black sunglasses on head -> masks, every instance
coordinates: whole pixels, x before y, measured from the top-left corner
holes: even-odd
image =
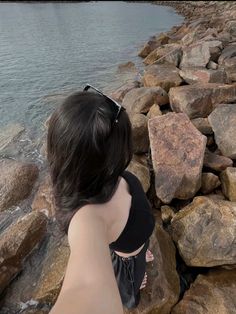
[[[117,102],[108,96],[106,95],[96,88],[89,84],[86,84],[86,85],[83,90],[84,91],[86,91],[91,88],[91,89],[95,90],[95,91],[109,100],[109,102],[113,104],[114,105],[113,109],[117,110],[115,118],[113,124],[118,123],[118,117],[122,109],[123,110],[127,110]]]

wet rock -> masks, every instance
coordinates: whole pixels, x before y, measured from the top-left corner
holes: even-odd
[[[0,270],[1,268],[0,277],[0,293],[4,290],[15,276],[21,271],[23,267],[23,263],[25,259],[29,254],[42,239],[45,234],[46,230],[47,220],[46,216],[42,213],[36,212],[32,212],[20,218],[13,224],[1,235],[0,244]]]
[[[163,115],[162,114],[162,113],[159,106],[156,104],[154,104],[150,109],[148,113],[147,112],[147,117],[148,119],[153,118],[157,116]]]
[[[222,154],[227,157],[234,159],[236,159],[236,136],[235,138],[236,130],[236,104],[229,104],[223,105],[223,104],[214,109],[214,110],[208,117],[209,122],[212,127],[213,131],[214,131],[215,141]]]
[[[161,199],[163,203],[170,203],[173,198],[186,199],[193,197],[200,188],[201,184],[201,173],[206,142],[206,137],[199,132],[193,125],[186,114],[167,113],[167,114],[148,120],[148,126],[152,158],[153,167],[155,174],[155,186],[157,197]]]
[[[225,196],[230,200],[236,202],[236,168],[234,167],[227,167],[225,170],[220,173],[220,178],[222,186],[222,190]]]
[[[214,152],[214,153],[209,150],[206,147],[204,158],[204,166],[212,169],[216,171],[222,171],[228,167],[230,167],[233,165],[233,161],[231,159],[224,156],[218,155],[218,154]]]
[[[154,256],[154,262],[147,263],[147,267],[146,269],[148,277],[148,284],[145,289],[141,289],[141,299],[138,307],[130,311],[124,308],[124,314],[132,313],[137,314],[153,313],[160,314],[166,314],[170,313],[171,308],[175,305],[179,297],[180,289],[179,277],[176,271],[175,248],[168,233],[164,231],[160,225],[156,223],[156,226],[150,240],[149,248],[152,252]]]
[[[181,70],[180,70],[179,74],[184,80],[186,82],[189,84],[200,83],[227,83],[228,79],[226,73],[224,69],[214,70],[205,69],[189,68],[185,68]]]
[[[30,194],[34,184],[38,176],[38,167],[34,164],[10,160],[5,159],[5,160],[0,161],[0,196],[1,194],[0,203],[0,212],[7,209],[14,205],[16,205],[22,200],[28,197]]]
[[[208,194],[210,193],[219,186],[220,186],[221,183],[217,175],[216,175],[212,173],[202,173],[202,179],[201,192],[204,194]]]
[[[207,118],[194,118],[196,119],[192,119],[191,121],[198,130],[203,134],[208,135],[213,133],[213,131],[211,125],[210,126],[209,122]]]
[[[25,130],[24,127],[17,123],[16,124],[8,125],[0,130],[0,154],[4,154],[7,153],[7,147],[22,134],[23,131]]]
[[[128,71],[137,72],[137,67],[136,69],[135,65],[132,61],[128,61],[128,62],[118,65],[118,72],[121,73]]]
[[[135,113],[147,113],[151,107],[155,104],[162,105],[166,104],[170,101],[169,100],[168,96],[165,90],[164,90],[160,87],[142,87],[134,89],[133,89],[126,94],[123,100],[122,104],[131,115]]]
[[[232,85],[215,83],[207,83],[203,84],[199,83],[195,83],[197,84],[181,86],[177,88],[171,88],[169,92],[170,105],[173,111],[178,112],[185,112],[191,119],[201,117],[206,117],[210,114],[213,109],[215,104],[228,103],[234,101],[236,98],[236,85]]]
[[[46,216],[50,218],[55,216],[55,211],[56,211],[54,202],[53,191],[51,180],[50,176],[48,174],[42,181],[36,193],[33,201],[31,206],[33,211],[39,211],[43,212]]]
[[[131,82],[127,83],[126,83],[121,86],[116,90],[109,95],[110,97],[120,103],[121,103],[123,99],[126,94],[127,93],[131,90],[135,88],[138,88],[140,84],[136,81]]]
[[[67,241],[67,237],[65,237],[61,244],[56,247],[51,251],[49,253],[44,263],[39,281],[33,295],[33,299],[41,303],[48,304],[54,304],[60,292],[68,261],[70,252],[70,249]]]
[[[149,147],[148,128],[147,123],[148,119],[147,118],[144,114],[138,114],[138,113],[131,116],[130,115],[130,120],[132,125],[133,145],[134,149],[134,153],[143,153],[148,151]]]
[[[170,314],[191,314],[195,313],[202,314],[231,314],[235,313],[236,305],[236,291],[235,287],[236,277],[236,270],[223,270],[220,269],[216,270],[212,270],[206,275],[199,275],[188,291],[185,292],[184,297],[173,309]]]
[[[227,201],[215,200],[209,198],[205,196],[198,196],[193,199],[192,203],[188,205],[174,216],[171,222],[172,230],[172,236],[178,247],[180,255],[181,255],[187,266],[202,267],[209,267],[223,265],[236,265],[236,247],[231,243],[234,243],[236,238],[236,203]]]
[[[178,86],[182,83],[182,79],[179,75],[179,69],[174,66],[175,65],[169,64],[154,64],[156,65],[151,65],[147,67],[147,68],[144,72],[143,80],[144,86],[148,87],[159,86],[163,88],[167,93],[171,87],[174,87]]]
[[[141,157],[137,155],[134,154],[134,156],[129,165],[127,169],[127,170],[131,172],[135,175],[137,176],[141,183],[145,193],[147,192],[150,186],[150,174],[146,158],[143,158],[141,161]]]

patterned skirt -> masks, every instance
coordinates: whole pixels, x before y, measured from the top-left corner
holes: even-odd
[[[130,309],[137,307],[139,303],[140,299],[140,287],[142,283],[145,274],[146,268],[146,252],[148,248],[150,240],[148,239],[140,252],[136,255],[128,257],[122,257],[116,254],[114,250],[110,249],[113,267],[123,306]]]

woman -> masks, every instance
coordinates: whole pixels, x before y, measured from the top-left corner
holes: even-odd
[[[67,234],[70,247],[70,255],[62,287],[57,301],[49,314],[78,314],[118,314],[123,313],[122,305],[128,308],[133,308],[138,305],[140,297],[140,289],[145,288],[147,277],[145,271],[146,261],[153,261],[153,254],[148,250],[149,238],[153,231],[155,223],[154,217],[151,213],[150,206],[140,182],[137,177],[126,169],[132,158],[133,153],[131,124],[128,116],[124,108],[107,96],[88,84],[82,92],[78,92],[68,97],[60,107],[56,109],[49,121],[47,144],[48,158],[57,209],[57,219],[62,228]]]

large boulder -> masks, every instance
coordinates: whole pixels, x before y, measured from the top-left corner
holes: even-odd
[[[149,41],[145,44],[138,54],[140,57],[144,58],[148,56],[153,50],[162,45],[163,45],[167,44],[169,40],[169,36],[167,34],[163,33],[160,33],[158,37],[154,36],[151,37]]]
[[[201,83],[197,83],[193,85],[187,85],[176,88],[171,88],[169,92],[170,105],[173,111],[178,112],[185,112],[191,119],[201,117],[207,117],[211,112],[214,108],[214,105],[221,103],[229,103],[236,100],[236,84],[230,85],[226,84],[210,83],[203,84]]]
[[[147,68],[144,72],[143,80],[144,86],[148,87],[159,86],[163,88],[167,93],[171,87],[175,87],[181,85],[182,81],[181,77],[179,75],[179,69],[175,66],[172,64],[155,64],[147,67]]]
[[[236,305],[236,291],[235,287],[236,279],[236,270],[225,270],[219,269],[217,270],[211,270],[208,274],[204,275],[200,274],[191,286],[189,290],[185,292],[183,299],[175,306],[171,312],[171,314],[212,314],[231,314],[235,313]]]
[[[19,161],[7,160],[2,160],[0,163],[0,196],[1,194],[0,203],[0,212],[7,209],[14,205],[16,205],[22,200],[28,197],[31,192],[39,173],[38,168],[35,164],[28,163],[24,163]]]
[[[153,167],[155,175],[155,187],[157,197],[166,203],[170,203],[173,198],[188,199],[194,196],[201,186],[201,174],[203,163],[204,153],[206,145],[206,137],[199,132],[193,125],[187,115],[183,113],[167,113],[167,114],[148,120],[148,126],[152,158]]]
[[[197,267],[209,267],[223,265],[236,265],[236,248],[233,244],[236,240],[236,202],[233,202],[221,200],[214,200],[204,196],[198,196],[194,198],[192,202],[177,213],[173,218],[171,222],[172,232],[172,236],[177,245],[180,254],[187,265]]]
[[[180,61],[182,56],[182,49],[180,45],[178,44],[168,44],[157,48],[148,55],[144,60],[144,64],[149,65],[153,64],[154,63],[160,59],[164,58],[165,59],[160,62],[162,63],[167,62],[172,63],[176,66],[178,67]]]
[[[213,70],[209,69],[201,68],[203,69],[195,68],[191,68],[184,68],[180,70],[179,75],[183,78],[185,82],[189,84],[202,83],[227,83],[228,81],[226,73],[224,69]]]
[[[236,167],[229,167],[220,173],[220,178],[222,186],[222,190],[225,196],[230,200],[236,202]]]
[[[175,248],[169,235],[157,222],[154,231],[150,239],[150,243],[149,247],[154,256],[154,261],[150,263],[147,263],[148,284],[146,288],[141,290],[141,299],[138,307],[132,310],[132,313],[137,314],[146,314],[150,313],[161,314],[169,314],[172,308],[178,300],[180,291],[180,284],[178,275],[176,269]],[[127,314],[131,312],[124,308],[124,313]]]
[[[215,141],[222,154],[227,157],[234,159],[236,159],[236,135],[235,137],[236,131],[236,104],[223,104],[216,107],[212,113],[208,117],[209,122],[212,127],[213,131],[214,131]]]
[[[189,67],[206,67],[206,66],[210,60],[217,61],[218,58],[220,54],[221,49],[223,48],[222,43],[222,42],[215,40],[216,41],[211,40],[213,41],[207,41],[197,42],[189,46],[183,48],[183,55],[182,60],[180,64],[180,68]]]
[[[132,126],[132,137],[133,141],[134,153],[144,153],[148,151],[149,147],[148,129],[148,125],[147,124],[148,118],[143,114],[138,114],[138,113],[131,116],[130,115],[130,119]]]
[[[221,56],[220,56],[218,61],[219,65],[225,69],[228,77],[232,82],[236,81],[236,44],[230,44],[223,50]]]
[[[135,88],[138,88],[140,84],[139,83],[138,81],[134,81],[132,82],[126,83],[122,85],[114,91],[108,95],[116,101],[121,103],[122,102],[125,95],[127,93],[131,90]]]
[[[47,218],[43,213],[37,212],[32,212],[19,218],[16,222],[6,229],[2,235],[1,233],[0,246],[0,270],[1,268],[0,277],[0,293],[4,290],[15,276],[21,271],[23,267],[23,263],[26,258],[45,235],[47,223]]]
[[[136,88],[131,90],[127,92],[123,100],[122,104],[126,109],[128,113],[129,114],[133,115],[135,113],[147,113],[151,107],[155,104],[162,105],[167,104],[169,101],[168,95],[165,90],[164,90],[160,87],[139,87],[141,88]]]

